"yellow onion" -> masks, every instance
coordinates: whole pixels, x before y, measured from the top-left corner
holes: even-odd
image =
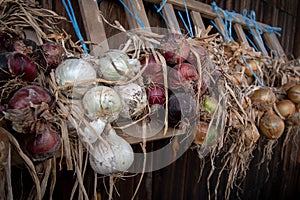
[[[260,110],[266,110],[272,107],[276,100],[276,97],[273,91],[269,88],[260,88],[256,90],[251,94],[250,98],[253,106]]]
[[[254,72],[258,70],[258,68],[259,64],[257,60],[247,60],[247,62],[249,66],[249,67],[247,66],[245,66],[245,74],[248,76],[253,76],[253,75],[250,69],[248,68],[250,67]]]
[[[278,116],[272,111],[274,110],[270,110],[266,112],[265,112],[261,119],[260,120],[259,125],[259,129],[260,133],[264,135],[266,138],[271,139],[277,139],[283,134],[285,126],[284,121]]]
[[[202,121],[197,124],[197,125],[194,141],[195,144],[203,144],[205,140],[209,125],[207,122],[202,122]]]
[[[249,146],[256,143],[260,137],[259,131],[258,131],[257,127],[253,124],[247,124],[247,125],[243,130],[244,135],[245,133],[244,143],[245,141],[246,146]]]
[[[277,103],[276,102],[276,107],[281,116],[285,117],[286,118],[294,113],[295,113],[296,109],[296,107],[294,103],[292,101],[288,100],[283,100],[281,101]]]
[[[287,95],[290,100],[297,104],[300,103],[300,85],[296,85],[292,87],[287,91]]]

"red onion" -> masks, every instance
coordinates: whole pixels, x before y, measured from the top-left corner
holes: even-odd
[[[207,53],[205,49],[203,47],[199,46],[193,46],[193,47],[196,51],[198,54],[200,58],[201,64],[203,65],[206,59]],[[197,66],[197,59],[195,55],[191,50],[187,59],[188,62],[195,66]]]
[[[22,39],[24,40],[18,40],[13,43],[14,52],[15,51],[26,55],[30,55],[31,54],[36,50],[37,46],[36,42],[32,41],[34,40],[26,39]]]
[[[169,64],[178,64],[186,60],[189,55],[190,51],[190,48],[188,43],[186,39],[182,35],[175,33],[169,33],[171,34],[167,34],[161,41],[161,45],[159,50],[162,54],[166,60]]]
[[[170,70],[169,75],[169,87],[172,89],[178,89],[182,87],[192,83],[198,79],[198,73],[195,67],[192,65],[188,63],[182,63],[177,65],[172,69]]]
[[[44,43],[41,47],[44,57],[45,55],[46,65],[46,70],[48,71],[52,69],[55,69],[62,61],[64,57],[64,50],[61,46],[56,43],[46,42],[48,43]]]
[[[157,104],[162,105],[164,105],[165,101],[166,101],[165,92],[164,88],[162,86],[156,85],[152,85],[147,88],[147,93],[148,101],[149,105]]]
[[[16,52],[15,52],[11,54],[10,55],[8,59],[8,64],[9,70],[11,74],[13,77],[17,76],[21,76],[21,79],[24,81],[32,81],[36,78],[38,74],[36,65],[31,58],[23,54]]]
[[[196,101],[190,96],[184,93],[177,93],[179,94],[174,94],[170,95],[168,107],[168,120],[169,126],[174,128],[179,127],[181,121],[185,119],[190,120],[195,116],[196,108]]]
[[[36,135],[26,135],[26,138],[27,137],[25,142],[26,150],[31,158],[35,161],[42,161],[47,159],[53,156],[61,146],[61,140],[59,134],[51,127],[50,123],[45,122],[41,122],[37,124],[36,129]]]
[[[146,57],[142,59],[140,61],[143,68],[146,67],[146,68],[142,75],[146,84],[153,84],[151,83],[158,84],[163,84],[163,78],[162,67],[160,64],[156,63],[155,59],[152,54],[147,57],[149,58],[148,61],[147,66],[145,66],[147,61]]]

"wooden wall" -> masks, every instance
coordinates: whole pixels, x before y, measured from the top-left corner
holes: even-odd
[[[136,199],[146,200],[157,199],[207,199],[207,184],[205,180],[208,176],[210,164],[208,158],[203,160],[198,159],[197,152],[189,149],[183,156],[169,166],[157,171],[145,174],[141,187],[137,195]],[[289,158],[283,161],[280,155],[283,141],[279,140],[274,150],[273,158],[269,165],[269,173],[265,164],[258,170],[257,166],[261,157],[261,151],[255,151],[253,160],[244,183],[241,187],[244,191],[241,195],[242,199],[290,199],[296,196],[300,197],[300,164],[292,159],[298,159],[295,156],[290,158],[290,153],[297,155],[298,150],[293,143],[289,144],[291,147],[286,155]],[[297,14],[300,13],[298,0],[215,0],[218,6],[229,11],[233,10],[240,13],[245,9],[252,9],[256,11],[257,20],[273,26],[283,27],[282,33],[280,41],[287,55],[291,58],[300,56],[299,41],[300,43],[300,31],[299,22]],[[124,27],[128,29],[128,24],[125,18],[125,12],[123,8],[117,0],[103,0],[100,4],[100,9],[105,17],[110,21],[119,20]],[[114,200],[121,199],[127,200],[131,198],[138,183],[140,176],[139,174],[135,176],[116,181],[116,188],[118,193],[114,192]],[[58,176],[54,199],[68,199],[71,189],[68,183],[74,182],[74,174],[61,171]],[[42,5],[46,8],[51,9],[67,17],[66,13],[60,1],[51,1],[41,0]],[[164,26],[164,24],[152,7],[146,7],[148,16],[153,26]],[[105,191],[104,183],[108,184],[108,178],[103,179],[99,179],[99,191],[103,199],[107,199],[108,197]],[[72,1],[81,30],[84,30],[77,1]],[[90,195],[92,195],[92,175],[91,171],[86,176],[86,183]],[[163,140],[161,141],[149,142],[147,145],[150,150],[169,141]],[[76,40],[76,36],[70,23],[63,23],[62,25],[67,31],[73,35],[73,39]],[[223,199],[226,176],[221,179],[219,199]],[[199,182],[198,180],[201,162],[205,162],[207,167],[204,170],[202,178]],[[107,38],[119,32],[105,25]],[[201,0],[205,3],[211,4],[213,0]],[[233,195],[231,199],[236,199],[237,195]],[[295,139],[299,144],[299,138]],[[137,144],[134,148],[138,148]]]

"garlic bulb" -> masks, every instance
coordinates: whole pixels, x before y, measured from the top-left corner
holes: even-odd
[[[110,50],[105,53],[105,56],[101,57],[99,61],[98,75],[106,80],[111,81],[124,81],[128,80],[134,76],[134,71],[136,71],[132,69],[132,65],[129,62],[130,60],[126,53],[116,49],[112,49],[114,50]]]
[[[122,103],[118,93],[111,88],[106,86],[97,86],[87,91],[82,100],[83,102],[83,106],[86,112],[86,115],[92,120],[98,119],[101,118],[107,121],[107,122],[111,122],[117,119],[121,110],[122,106]]]
[[[74,85],[71,89],[69,88],[64,91],[65,94],[71,97],[76,98],[81,98],[85,93],[88,90],[95,85],[95,82],[81,83],[75,83],[81,81],[88,80],[92,80],[96,79],[97,74],[95,70],[90,63],[82,59],[81,59],[71,58],[73,59],[68,59],[63,61],[56,69],[55,71],[55,75],[56,81],[58,85],[64,85],[69,83],[73,83]]]
[[[106,148],[104,144],[98,139],[93,145],[93,149],[89,151],[90,158],[89,156],[89,161],[91,166],[94,171],[100,174],[108,174],[126,171],[132,164],[134,160],[134,153],[129,143],[119,136],[118,136],[112,127],[108,133],[108,134],[103,133],[101,137],[106,140],[110,147]]]
[[[147,105],[147,96],[146,92],[144,88],[135,83],[129,83],[129,84],[117,86],[114,87],[115,91],[117,91],[120,96],[121,97],[123,106],[120,115],[125,118],[129,118],[134,117],[139,115]]]
[[[85,127],[84,130],[85,135],[80,137],[83,143],[88,143],[92,144],[96,142],[98,138],[97,135],[95,135],[89,127]],[[90,122],[90,127],[94,129],[95,133],[99,134],[100,137],[103,132],[106,124],[103,120],[99,119],[97,119],[97,120]]]

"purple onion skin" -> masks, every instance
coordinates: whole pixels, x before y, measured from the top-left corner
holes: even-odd
[[[202,47],[198,46],[193,46],[193,47],[196,51],[198,54],[200,58],[201,64],[203,65],[206,59],[207,54],[206,50]],[[187,59],[188,62],[195,66],[197,66],[197,59],[195,55],[191,50]]]
[[[24,40],[18,40],[13,43],[14,49],[14,51],[27,55],[30,55],[36,50],[37,46],[36,42],[32,41],[34,40],[26,39],[22,39]]]
[[[62,61],[64,57],[64,53],[65,53],[63,48],[59,45],[55,43],[49,42],[47,42],[41,46],[42,51],[46,61],[46,71],[50,71],[51,69],[55,69]]]
[[[8,103],[8,108],[11,109],[22,109],[30,107],[30,103],[31,103],[35,105],[39,105],[43,103],[42,102],[46,103],[51,107],[53,100],[52,96],[45,90],[42,88],[38,86],[32,85],[28,85],[30,86],[26,86],[16,91]]]
[[[188,84],[193,84],[194,81],[197,81],[198,77],[198,73],[195,67],[195,66],[192,65],[188,63],[183,63],[176,65],[169,73],[169,87],[172,89],[179,89],[186,86]]]
[[[175,128],[179,127],[180,122],[185,119],[190,120],[191,120],[195,117],[196,109],[196,103],[195,99],[191,96],[186,94],[187,93],[179,93],[177,94],[171,94],[169,99],[168,106],[168,122],[170,127]]]
[[[17,76],[21,76],[21,78],[23,81],[27,81],[29,82],[34,81],[34,80],[37,76],[38,75],[37,66],[33,60],[29,57],[25,55],[18,52],[11,53],[8,59],[8,67],[10,72],[13,77]]]
[[[159,104],[160,105],[164,105],[166,100],[165,93],[165,91],[163,87],[158,85],[152,85],[148,87],[146,91],[147,91],[147,93],[148,101],[149,105]]]
[[[4,54],[0,54],[0,81],[7,80],[11,78],[11,75],[8,68],[8,60],[9,54],[7,53],[2,53]]]
[[[187,41],[182,35],[174,33],[169,33],[171,34],[167,34],[161,41],[161,45],[159,50],[162,54],[168,63],[172,65],[173,64],[177,64],[181,63],[187,59],[189,55],[190,51],[190,49],[189,45]]]

